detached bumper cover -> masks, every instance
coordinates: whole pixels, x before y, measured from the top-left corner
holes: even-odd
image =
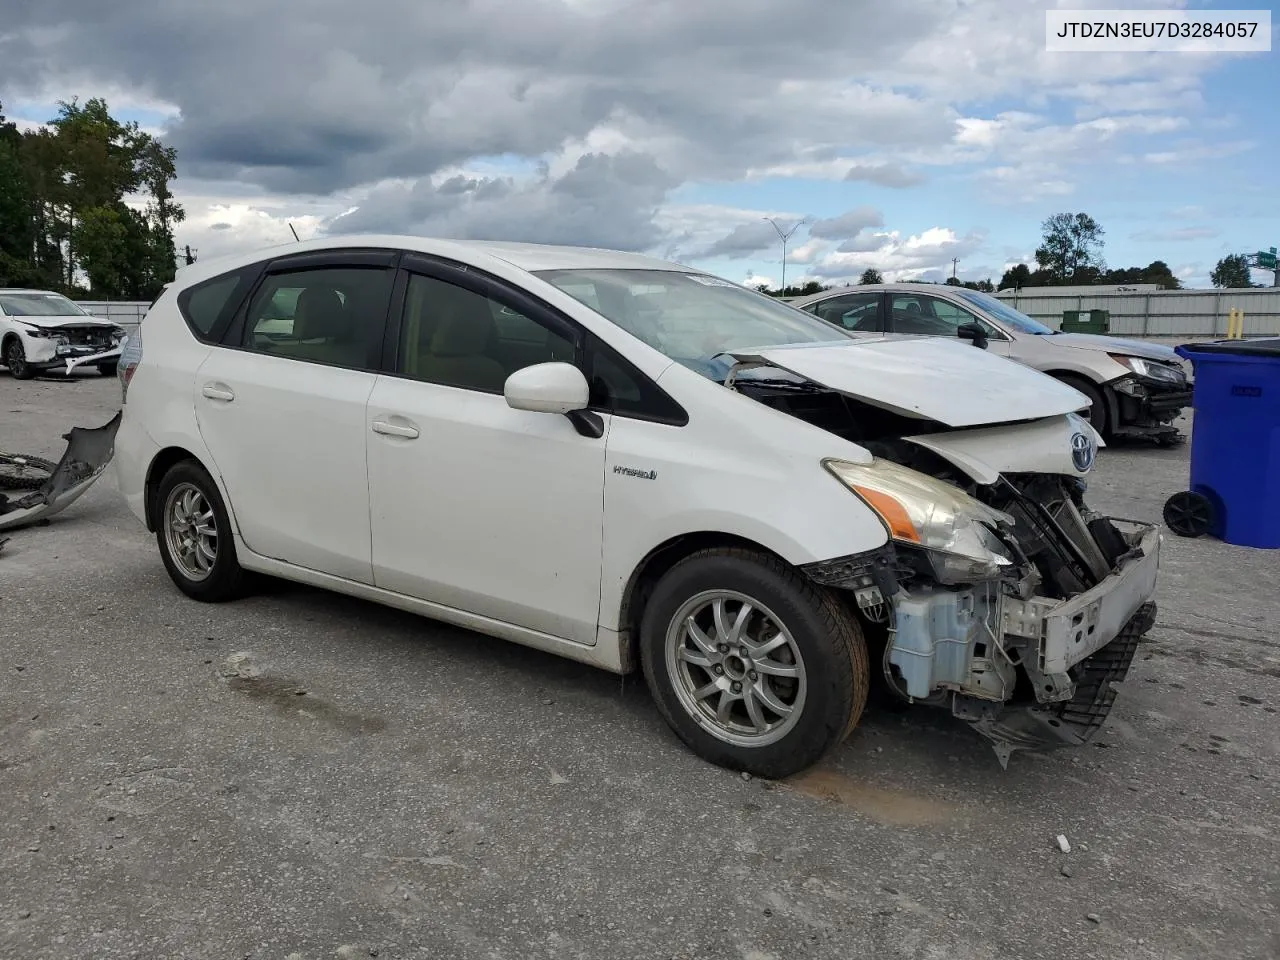
[[[102,474],[114,454],[114,441],[123,413],[117,413],[107,424],[95,429],[74,428],[65,436],[67,447],[55,470],[39,489],[18,497],[0,496],[0,530],[12,529],[32,524],[60,513],[77,500]]]

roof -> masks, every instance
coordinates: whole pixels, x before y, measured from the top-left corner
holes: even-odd
[[[483,267],[486,258],[495,258],[526,272],[557,269],[638,269],[696,272],[689,267],[636,253],[581,246],[555,245],[502,241],[458,240],[407,235],[378,234],[329,236],[305,241],[283,243],[179,267],[175,279],[185,283],[187,277],[202,278],[268,258],[347,247],[404,249],[431,255],[463,258]]]
[[[44,289],[30,288],[0,288],[0,294],[39,295],[48,295],[63,296],[56,291]]]
[[[978,292],[962,286],[922,282],[896,282],[892,283],[861,284],[844,287],[834,287],[818,293],[797,298],[793,298],[788,301],[794,306],[800,306],[837,296],[860,293],[874,293],[878,291],[903,292],[911,292],[924,294],[943,295],[959,291]]]

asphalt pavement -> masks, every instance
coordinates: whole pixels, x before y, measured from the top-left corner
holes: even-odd
[[[167,579],[153,540],[124,507],[109,471],[82,500],[47,526],[11,533],[0,566],[0,957],[315,960],[322,958],[812,958],[1225,960],[1280,957],[1280,640],[1280,553],[1166,537],[1157,619],[1098,741],[1080,749],[1014,756],[1006,772],[980,737],[944,713],[876,704],[832,761],[789,784],[747,779],[700,762],[667,731],[638,677],[623,680],[561,659],[362,602],[282,583],[239,603],[208,607],[183,598]],[[57,458],[69,427],[102,425],[119,409],[117,383],[97,376],[19,383],[0,372],[0,449]],[[1102,451],[1089,498],[1119,516],[1158,521],[1163,500],[1186,485],[1187,451],[1135,447]]]

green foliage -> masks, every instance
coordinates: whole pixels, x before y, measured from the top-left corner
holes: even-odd
[[[760,292],[773,297],[796,297],[812,295],[831,288],[815,280],[810,280],[802,285],[791,285],[783,289],[760,288]]]
[[[175,151],[141,130],[136,122],[122,123],[113,118],[104,99],[60,102],[58,115],[44,128],[23,133],[5,120],[0,106],[0,286],[37,286],[73,295],[107,299],[152,300],[176,272],[173,229],[186,215],[169,188],[176,176]]]
[[[866,268],[858,280],[859,285],[865,285],[880,284],[884,282],[880,273],[873,268]]]
[[[1250,258],[1244,254],[1231,254],[1219,260],[1210,275],[1211,281],[1216,288],[1241,288],[1254,286],[1251,276],[1250,267]]]
[[[1100,271],[1104,268],[1101,255],[1103,230],[1099,223],[1087,213],[1059,213],[1051,216],[1042,223],[1043,238],[1041,246],[1034,252],[1039,269],[1061,282],[1086,283],[1091,281],[1082,276],[1081,271]]]

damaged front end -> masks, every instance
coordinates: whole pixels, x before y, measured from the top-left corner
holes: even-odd
[[[1097,732],[1111,709],[1117,683],[1127,676],[1140,638],[1155,622],[1154,596],[1161,538],[1156,526],[1095,515],[1083,503],[1083,485],[1069,477],[1019,474],[975,490],[975,502],[989,509],[973,521],[992,537],[991,555],[1009,562],[983,563],[971,549],[959,554],[910,542],[892,507],[864,497],[888,522],[896,539],[872,557],[815,565],[806,572],[831,587],[850,590],[864,618],[886,629],[882,669],[889,687],[907,701],[947,707],[991,741],[1003,766],[1015,750],[1083,744]]]
[[[906,701],[946,708],[990,740],[1003,767],[1015,750],[1085,744],[1103,724],[1142,637],[1153,624],[1161,535],[1153,525],[1098,515],[1086,506],[1084,477],[1091,471],[1100,438],[1084,420],[1070,413],[1019,422],[956,428],[814,384],[742,378],[734,385],[740,392],[861,445],[877,458],[870,465],[828,461],[826,468],[879,516],[890,535],[890,544],[873,552],[808,565],[804,572],[817,582],[847,592],[873,636],[884,637],[882,668],[889,687]]]
[[[58,514],[75,502],[97,479],[108,465],[114,453],[114,440],[123,414],[117,413],[109,422],[98,428],[74,428],[64,436],[67,446],[60,460],[32,490],[0,490],[0,530],[8,530],[30,525]],[[17,469],[27,464],[30,459],[0,452],[0,466],[7,467],[6,474],[17,475]],[[31,483],[21,482],[10,486],[31,487]]]

